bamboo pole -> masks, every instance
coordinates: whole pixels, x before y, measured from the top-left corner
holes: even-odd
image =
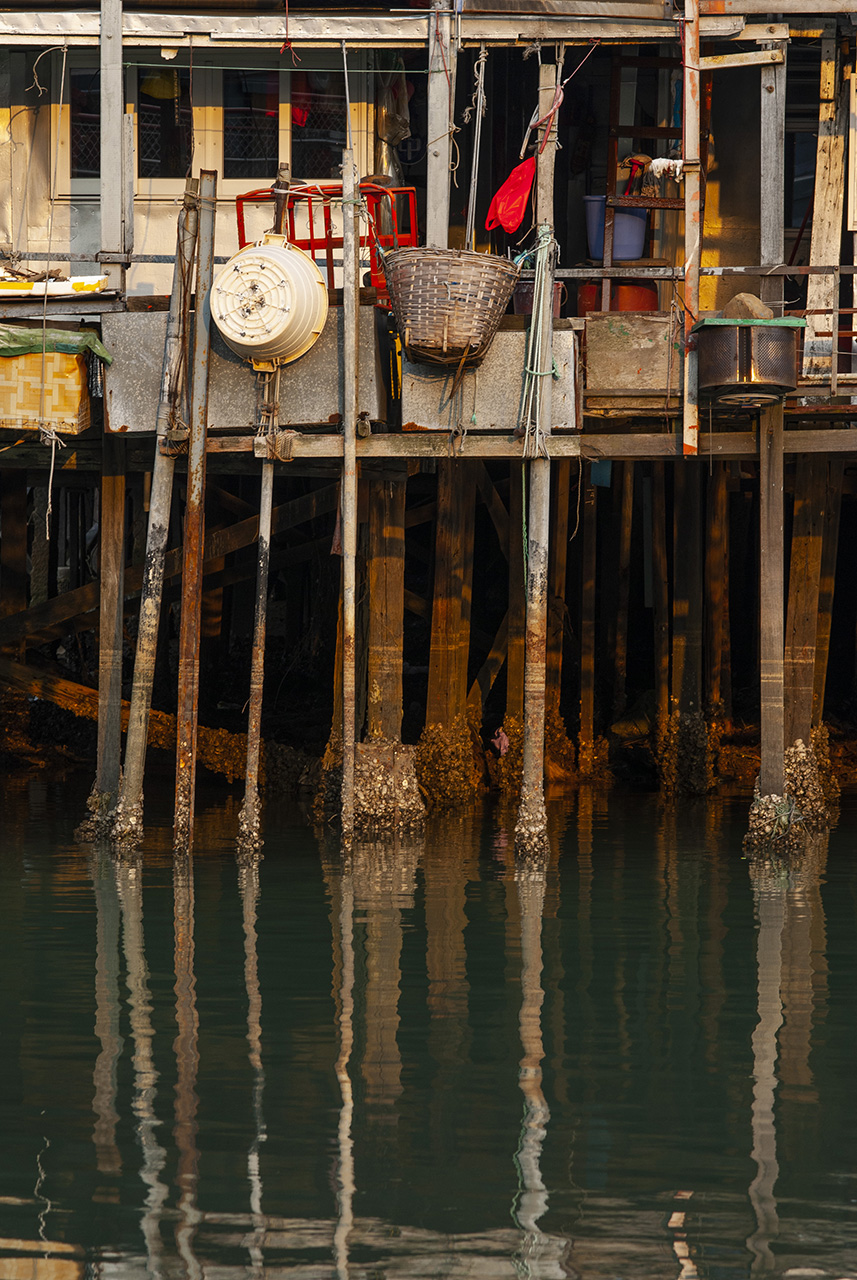
[[[343,453],[341,499],[343,564],[342,725],[342,836],[344,844],[350,843],[354,827],[355,714],[357,495],[356,428],[358,402],[358,325],[359,319],[358,274],[357,180],[353,149],[345,148],[342,160],[343,226]]]
[[[525,650],[523,763],[521,797],[515,832],[516,850],[523,852],[544,852],[547,847],[547,819],[544,801],[544,760],[547,612],[551,469],[549,457],[538,457],[530,462],[528,525],[527,606]],[[556,113],[549,114],[557,89],[560,66],[544,63],[539,67],[539,114],[548,120],[543,131],[543,147],[538,156],[536,220],[540,226],[547,224],[553,229],[554,171],[556,147]],[[540,322],[548,336],[548,353],[551,347],[553,302],[553,271],[551,267],[543,294],[541,317],[533,316],[533,324]],[[546,375],[541,392],[540,429],[546,438],[550,435],[552,420],[552,378]]]
[[[199,256],[197,275],[192,370],[190,428],[183,568],[183,587],[179,652],[174,843],[178,853],[192,850],[195,786],[199,652],[199,633],[204,552],[204,500],[206,469],[206,447],[211,316],[207,304],[213,273],[217,174],[203,169],[200,178]]]
[[[264,663],[267,628],[268,588],[274,488],[274,462],[272,458],[262,460],[254,627],[251,660],[244,799],[238,822],[238,854],[248,856],[258,853],[262,843],[259,833],[259,769],[261,746],[261,722],[264,686]],[[274,369],[256,375],[263,379],[261,418],[262,429],[268,434],[277,430],[279,423],[279,397],[281,366],[275,363]],[[273,232],[281,236],[284,230],[288,193],[288,167],[280,166],[274,190],[275,209]]]
[[[122,781],[110,835],[115,843],[136,845],[143,836],[142,803],[146,752],[163,588],[166,547],[168,542],[175,461],[174,456],[160,450],[162,435],[170,426],[170,404],[181,402],[184,371],[182,334],[187,334],[193,260],[195,256],[199,214],[198,179],[187,180],[183,207],[178,220],[176,264],[173,281],[163,359],[162,382],[156,424],[157,428],[149,505],[149,514],[130,710]]]

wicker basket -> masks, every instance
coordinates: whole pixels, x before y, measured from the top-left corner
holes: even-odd
[[[385,255],[384,266],[390,298],[406,353],[411,360],[446,365],[477,365],[487,352],[511,297],[519,275],[519,267],[503,257],[465,250],[413,247],[393,251]]]

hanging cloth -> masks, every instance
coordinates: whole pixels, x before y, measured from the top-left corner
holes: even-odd
[[[523,220],[535,176],[536,164],[535,156],[531,156],[514,168],[506,180],[494,195],[489,208],[485,226],[490,231],[500,226],[508,233],[515,233],[519,228]]]

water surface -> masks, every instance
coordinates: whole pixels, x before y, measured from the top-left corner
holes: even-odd
[[[239,868],[231,851],[238,801],[229,794],[199,813],[194,863],[173,863],[167,812],[152,798],[143,858],[121,862],[71,842],[85,800],[81,787],[42,774],[1,784],[2,1002],[0,1062],[0,1277],[64,1280],[92,1277],[329,1277],[371,1280],[399,1277],[747,1277],[763,1274],[857,1276],[857,867],[853,855],[857,808],[846,809],[827,846],[787,868],[741,857],[746,804],[714,801],[665,810],[655,797],[584,791],[551,807],[552,857],[544,868],[515,867],[510,813],[495,809],[431,823],[424,840],[396,847],[358,845],[347,859],[286,808],[268,810],[264,861]]]

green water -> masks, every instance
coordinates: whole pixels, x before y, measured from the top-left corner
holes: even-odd
[[[857,1276],[857,808],[846,808],[827,848],[788,869],[747,862],[740,854],[746,804],[699,803],[664,813],[653,796],[582,793],[551,807],[552,859],[542,871],[515,869],[508,815],[495,810],[431,824],[424,840],[394,850],[358,846],[347,862],[284,809],[268,810],[264,861],[238,869],[230,848],[238,801],[221,793],[199,815],[193,868],[172,864],[167,810],[149,798],[149,837],[141,862],[120,863],[71,842],[85,800],[82,788],[41,775],[0,785],[1,1016],[0,1025],[0,1279],[85,1280],[89,1277],[331,1277],[361,1280],[401,1277],[741,1277],[772,1273]]]

